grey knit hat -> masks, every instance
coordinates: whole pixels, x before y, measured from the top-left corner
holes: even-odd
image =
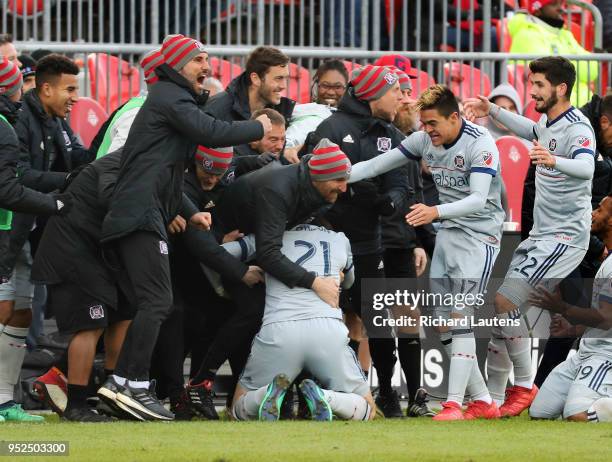
[[[350,83],[354,88],[355,95],[358,99],[368,101],[379,99],[398,82],[399,78],[389,67],[367,65],[353,71]]]
[[[169,35],[164,39],[161,50],[167,64],[178,72],[191,60],[201,53],[206,52],[203,44],[196,40],[179,34],[174,35]]]
[[[314,181],[324,181],[336,179],[348,179],[350,175],[351,167],[350,161],[346,155],[337,144],[333,143],[328,138],[323,138],[315,147],[312,152],[312,156],[308,162],[311,178]]]

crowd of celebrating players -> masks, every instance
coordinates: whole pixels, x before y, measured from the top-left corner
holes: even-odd
[[[160,48],[145,54],[140,62],[148,90],[113,112],[88,148],[84,148],[65,120],[78,98],[78,66],[67,57],[51,53],[27,68],[14,56],[0,57],[0,324],[0,421],[42,421],[44,417],[26,412],[14,399],[32,316],[34,284],[46,288],[46,312],[70,338],[67,350],[33,386],[48,406],[69,421],[218,419],[213,390],[220,367],[229,360],[236,392],[227,401],[228,416],[235,420],[309,418],[316,420],[430,417],[436,420],[489,419],[518,416],[528,408],[531,418],[612,421],[612,263],[605,257],[612,244],[611,154],[612,146],[612,96],[596,97],[581,110],[570,103],[576,80],[574,64],[558,55],[530,62],[531,96],[542,119],[536,123],[518,114],[511,87],[499,87],[490,95],[459,102],[449,88],[436,84],[412,98],[413,70],[408,59],[391,54],[349,73],[341,60],[323,61],[314,76],[312,103],[298,104],[282,95],[287,87],[289,58],[276,48],[259,46],[250,53],[244,71],[223,90],[209,78],[208,53],[199,41],[178,34],[167,36]],[[428,267],[432,291],[484,293],[501,246],[504,220],[502,168],[493,133],[512,134],[528,142],[533,178],[532,228],[514,253],[504,281],[493,301],[499,326],[492,329],[487,358],[487,381],[477,365],[475,332],[469,326],[439,327],[439,338],[450,360],[447,397],[437,414],[430,409],[426,390],[421,387],[421,343],[419,326],[399,328],[385,336],[368,336],[367,314],[373,307],[361,291],[369,278],[418,278]],[[581,337],[577,353],[567,358],[552,347],[537,386],[532,373],[530,332],[523,316],[531,305],[551,312],[551,330],[558,338]],[[587,263],[595,279],[590,310],[578,306],[560,294],[556,286]],[[99,406],[91,408],[88,391],[95,355],[103,344],[105,379],[97,391]],[[409,405],[404,413],[392,384],[397,354],[406,381]],[[436,316],[448,320],[472,316],[474,307],[437,307]],[[368,380],[371,361],[379,387],[373,397]],[[394,312],[418,316],[418,307],[395,307]],[[186,356],[191,358],[189,380],[185,385],[183,369]],[[23,92],[25,79],[33,75],[35,87]],[[512,370],[513,386],[506,388]]]

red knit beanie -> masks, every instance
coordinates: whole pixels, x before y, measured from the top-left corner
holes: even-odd
[[[354,69],[350,83],[353,86],[355,95],[360,100],[370,101],[378,99],[385,95],[387,91],[393,87],[398,80],[398,76],[392,72],[390,68],[379,66],[367,65],[363,67],[355,70]]]
[[[145,81],[149,86],[152,85],[158,81],[158,77],[154,72],[156,68],[160,65],[164,63],[164,58],[161,53],[161,49],[156,49],[149,52],[144,55],[140,62],[141,68],[143,69]]]
[[[351,167],[350,161],[346,155],[337,144],[332,143],[329,139],[323,138],[315,147],[312,152],[312,156],[308,162],[311,178],[314,181],[324,181],[336,179],[348,179],[350,175]]]
[[[199,145],[197,149],[195,156],[196,163],[203,168],[206,172],[217,175],[224,174],[231,165],[233,156],[233,147],[211,148]]]
[[[17,66],[3,56],[0,56],[0,95],[11,96],[21,89],[23,82],[22,74]]]
[[[164,39],[161,50],[167,64],[178,72],[191,60],[201,53],[206,52],[203,44],[196,40],[179,34],[175,35],[169,35]]]

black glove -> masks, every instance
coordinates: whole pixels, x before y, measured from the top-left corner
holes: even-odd
[[[72,196],[69,194],[54,194],[53,197],[55,201],[57,209],[56,214],[60,215],[64,215],[68,213],[72,207],[73,203],[72,200]]]
[[[373,181],[363,180],[349,185],[349,195],[353,204],[369,208],[375,207],[375,203],[379,195],[378,192],[378,187]]]
[[[89,164],[82,164],[67,174],[64,184],[60,190],[61,193],[63,193],[80,173],[83,169],[87,167]]]
[[[385,194],[381,194],[383,195],[378,195],[374,203],[374,207],[378,214],[382,216],[390,216],[394,214],[396,209],[394,203],[389,195]]]
[[[257,156],[257,164],[260,168],[278,159],[277,155],[274,154],[270,152],[265,152]]]

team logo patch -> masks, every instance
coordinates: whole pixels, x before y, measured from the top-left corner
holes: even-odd
[[[519,161],[521,157],[520,153],[516,147],[514,146],[512,146],[509,153],[509,158],[515,163],[519,162]]]
[[[464,156],[458,155],[454,157],[454,163],[455,167],[459,168],[463,168],[465,164]]]
[[[389,72],[384,77],[384,78],[389,85],[392,85],[396,83],[398,79],[398,77],[396,74]]]
[[[349,176],[352,170],[352,166],[350,164],[347,168],[347,173]]]
[[[65,141],[65,145],[70,147],[71,143],[70,139],[66,131],[62,131],[63,136]]]
[[[557,142],[554,138],[550,140],[549,145],[549,149],[550,151],[554,151],[555,150],[557,146]]]
[[[196,45],[199,51],[202,52],[206,52],[206,50],[204,46],[201,42],[197,41],[196,40]]]
[[[208,159],[204,159],[203,162],[202,162],[205,169],[211,169],[213,167],[213,163],[212,161]]]
[[[591,143],[591,141],[589,137],[588,137],[583,136],[578,138],[577,142],[580,146],[585,147],[589,147]]]
[[[210,201],[205,205],[204,209],[209,209],[215,207],[215,205],[214,201],[210,200],[212,201]]]
[[[166,242],[164,241],[160,241],[159,243],[160,249],[160,253],[164,255],[168,255],[168,246]]]
[[[351,135],[349,134],[347,134],[342,140],[343,142],[350,143],[354,143],[354,141]]]
[[[104,314],[104,310],[102,306],[103,305],[94,305],[96,306],[91,306],[89,309],[90,318],[95,320],[96,319],[103,319],[105,315]]]
[[[493,158],[492,153],[488,152],[484,152],[483,155],[483,161],[485,165],[490,166],[491,166],[493,162]]]
[[[426,157],[428,159],[426,160],[433,161],[434,157],[435,156],[431,153],[428,153]]]
[[[377,141],[377,147],[379,151],[384,152],[389,151],[391,148],[391,139],[386,137],[379,137]]]

